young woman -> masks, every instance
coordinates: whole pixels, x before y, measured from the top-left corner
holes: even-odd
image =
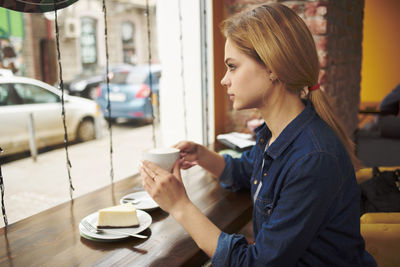
[[[256,129],[256,145],[249,151],[244,152],[241,158],[235,159],[227,155],[222,156],[201,145],[185,141],[176,145],[181,151],[181,161],[175,165],[172,174],[149,162],[143,162],[141,173],[144,187],[163,209],[168,212],[188,231],[200,248],[212,258],[212,266],[376,266],[374,259],[365,251],[363,238],[360,234],[359,205],[359,194],[354,169],[359,164],[353,152],[353,145],[333,114],[327,100],[327,96],[318,86],[319,64],[313,37],[300,17],[292,10],[282,4],[270,4],[260,6],[230,18],[223,23],[222,28],[227,39],[225,46],[225,61],[227,71],[221,82],[226,88],[235,110],[257,108],[266,123]],[[222,185],[233,190],[249,187],[254,202],[253,223],[255,242],[251,244],[241,235],[223,233],[197,209],[187,196],[182,182],[179,167],[185,169],[198,164],[219,178]]]

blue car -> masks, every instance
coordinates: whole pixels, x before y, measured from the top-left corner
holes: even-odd
[[[119,118],[130,119],[137,119],[151,121],[152,119],[152,110],[158,109],[159,81],[161,74],[161,69],[159,65],[151,65],[150,69],[148,65],[135,66],[123,65],[122,66],[113,68],[111,72],[109,72],[109,95],[111,110],[110,118],[114,120]],[[97,96],[96,100],[100,107],[105,117],[109,118],[109,113],[107,109],[107,105],[108,101],[107,84],[104,82],[97,87]],[[151,89],[150,86],[150,77],[151,79]],[[149,97],[152,92],[152,98]]]

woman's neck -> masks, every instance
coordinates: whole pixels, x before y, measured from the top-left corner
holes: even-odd
[[[272,134],[270,139],[269,144],[272,144],[288,124],[294,119],[302,112],[305,107],[299,96],[293,94],[282,88],[279,93],[271,97],[269,101],[261,108],[259,110],[261,114]]]

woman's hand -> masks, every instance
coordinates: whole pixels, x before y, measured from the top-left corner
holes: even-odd
[[[201,149],[201,145],[195,143],[190,141],[182,141],[173,146],[180,150],[180,167],[183,169],[188,169],[198,164],[199,156],[199,150]]]
[[[173,146],[180,150],[180,169],[188,169],[196,165],[200,165],[203,168],[211,173],[216,177],[220,176],[225,166],[225,161],[222,155],[210,150],[206,147],[202,145],[189,141],[182,141]]]
[[[184,206],[190,202],[183,184],[180,172],[179,160],[178,159],[173,168],[173,174],[167,171],[158,166],[158,165],[148,161],[143,161],[142,166],[140,171],[142,182],[144,188],[155,201],[159,204],[162,209],[171,214],[175,212],[178,212],[183,209]]]
[[[181,178],[179,161],[178,159],[173,168],[173,173],[170,173],[152,162],[146,161],[142,161],[142,166],[140,170],[143,186],[152,198],[159,204],[161,208],[167,212],[177,220],[193,238],[198,245],[209,257],[213,257],[218,243],[218,240],[221,230],[208,219],[190,200],[187,195]]]

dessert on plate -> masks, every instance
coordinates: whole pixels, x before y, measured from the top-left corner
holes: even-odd
[[[102,209],[98,211],[98,223],[97,228],[121,228],[134,227],[139,225],[139,220],[138,220],[136,208],[132,204],[128,203],[123,205],[114,206]]]

